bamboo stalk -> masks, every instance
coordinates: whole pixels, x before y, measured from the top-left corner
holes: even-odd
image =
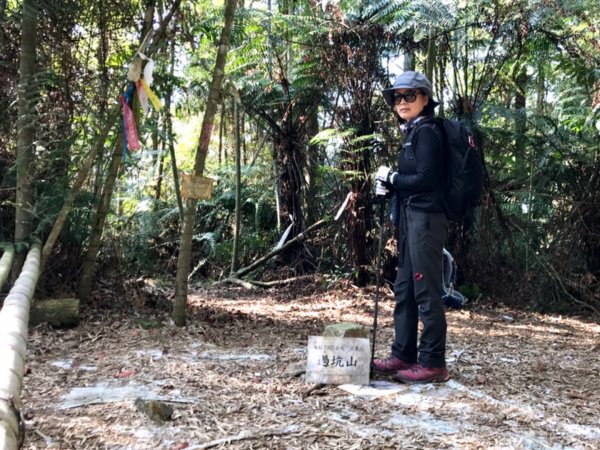
[[[29,315],[30,307],[40,273],[41,243],[36,242],[29,251],[20,275],[5,300],[0,315],[0,367],[0,450],[14,450],[18,448],[20,435],[20,419],[18,411],[21,405],[21,393],[25,362]]]
[[[5,250],[0,261],[0,291],[8,278],[12,265],[14,258],[14,249],[11,245],[5,249]]]

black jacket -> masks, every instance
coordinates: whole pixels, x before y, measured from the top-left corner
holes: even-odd
[[[398,175],[394,178],[393,187],[392,212],[392,222],[397,223],[396,216],[400,205],[404,204],[416,209],[432,212],[444,212],[443,194],[445,174],[445,159],[441,132],[430,118],[419,118],[413,123],[409,123],[403,126],[405,135],[404,143],[400,152],[397,170]]]

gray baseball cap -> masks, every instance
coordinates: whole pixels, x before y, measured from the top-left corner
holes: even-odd
[[[419,72],[413,71],[406,71],[399,75],[395,80],[393,86],[382,91],[382,93],[386,102],[389,106],[394,106],[394,90],[403,88],[411,89],[417,89],[425,93],[433,103],[434,107],[440,104],[433,99],[431,82],[427,78],[426,76]]]

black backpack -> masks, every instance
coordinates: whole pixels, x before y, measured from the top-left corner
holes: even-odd
[[[436,118],[435,121],[441,132],[445,152],[446,168],[446,175],[444,197],[444,202],[447,216],[450,221],[470,226],[473,219],[474,210],[480,202],[483,189],[484,175],[483,158],[472,131],[459,121],[450,119]]]

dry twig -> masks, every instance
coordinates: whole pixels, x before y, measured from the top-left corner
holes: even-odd
[[[280,429],[260,430],[249,430],[243,431],[236,435],[228,436],[205,443],[200,445],[189,447],[189,450],[202,450],[233,442],[252,439],[289,434],[298,432],[299,428],[297,425],[291,425]]]

